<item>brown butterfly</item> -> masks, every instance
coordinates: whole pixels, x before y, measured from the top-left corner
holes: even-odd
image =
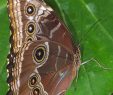
[[[80,64],[80,55],[79,48],[73,44],[71,34],[63,23],[56,15],[54,11],[51,7],[47,6],[45,2],[41,0],[9,0],[8,3],[8,9],[10,20],[10,27],[11,31],[10,44],[11,42],[10,54],[8,55],[8,59],[9,59],[7,67],[8,71],[8,76],[7,81],[10,87],[8,93],[7,91],[7,95],[65,95],[66,90],[68,89],[76,75]]]

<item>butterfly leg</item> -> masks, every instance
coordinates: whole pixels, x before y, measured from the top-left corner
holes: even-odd
[[[84,65],[92,61],[96,63],[99,67],[105,70],[107,70],[111,68],[107,68],[100,64],[95,58],[91,58],[90,60],[87,60],[80,64],[83,65]]]

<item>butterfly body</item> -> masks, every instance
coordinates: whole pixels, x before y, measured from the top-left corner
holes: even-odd
[[[70,85],[72,81],[75,77],[80,63],[80,56],[79,49],[73,45],[72,38],[71,40],[71,35],[68,31],[68,30],[61,20],[57,17],[54,11],[41,0],[9,0],[8,5],[9,15],[11,23],[10,30],[11,28],[11,35],[10,40],[11,46],[10,53],[8,56],[9,61],[7,67],[9,74],[7,81],[8,82],[10,86],[10,90],[8,91],[7,95],[63,95],[67,89]]]

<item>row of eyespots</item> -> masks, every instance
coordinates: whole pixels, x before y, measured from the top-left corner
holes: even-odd
[[[47,56],[45,52],[46,52],[46,47],[45,49],[44,45],[39,45],[41,46],[36,47],[33,53],[33,57],[34,59],[38,65],[43,65],[41,63],[45,60],[46,56]],[[38,86],[37,88],[37,85],[40,80],[39,76],[35,73],[31,76],[30,77],[28,83],[31,89],[32,88],[33,88],[32,93],[34,95],[39,95],[40,91]]]
[[[40,93],[40,91],[38,87],[36,87],[36,86],[38,82],[38,78],[34,73],[34,75],[30,77],[29,82],[28,82],[30,87],[33,87],[32,92],[33,95],[39,95]],[[35,14],[36,10],[34,5],[32,4],[28,4],[26,8],[25,7],[25,11],[27,15],[28,16],[33,16]],[[32,35],[34,32],[36,28],[35,24],[33,22],[29,22],[26,26],[27,32],[29,35]],[[32,40],[31,37],[30,40]]]
[[[28,82],[30,87],[34,87],[32,91],[32,94],[35,95],[39,95],[40,93],[40,91],[38,87],[36,86],[38,82],[38,76],[34,74],[34,75],[30,77],[29,82]]]
[[[25,7],[25,14],[28,16],[33,16],[36,12],[36,10],[35,5],[34,5],[30,3],[26,5],[28,6]],[[32,35],[34,32],[36,28],[36,26],[34,22],[30,22],[26,25],[27,33],[28,35]]]

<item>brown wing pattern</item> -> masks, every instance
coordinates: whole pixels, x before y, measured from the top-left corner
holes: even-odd
[[[11,25],[10,24],[11,34],[10,40],[11,46],[10,53],[8,56],[8,63],[7,67],[8,71],[8,76],[7,81],[9,85],[9,90],[6,95],[64,95],[66,90],[67,90],[75,76],[76,76],[76,71],[79,66],[80,62],[79,49],[74,46],[72,42],[71,35],[65,25],[59,19],[51,8],[45,4],[43,0],[9,0],[8,3],[8,9],[10,21]]]

